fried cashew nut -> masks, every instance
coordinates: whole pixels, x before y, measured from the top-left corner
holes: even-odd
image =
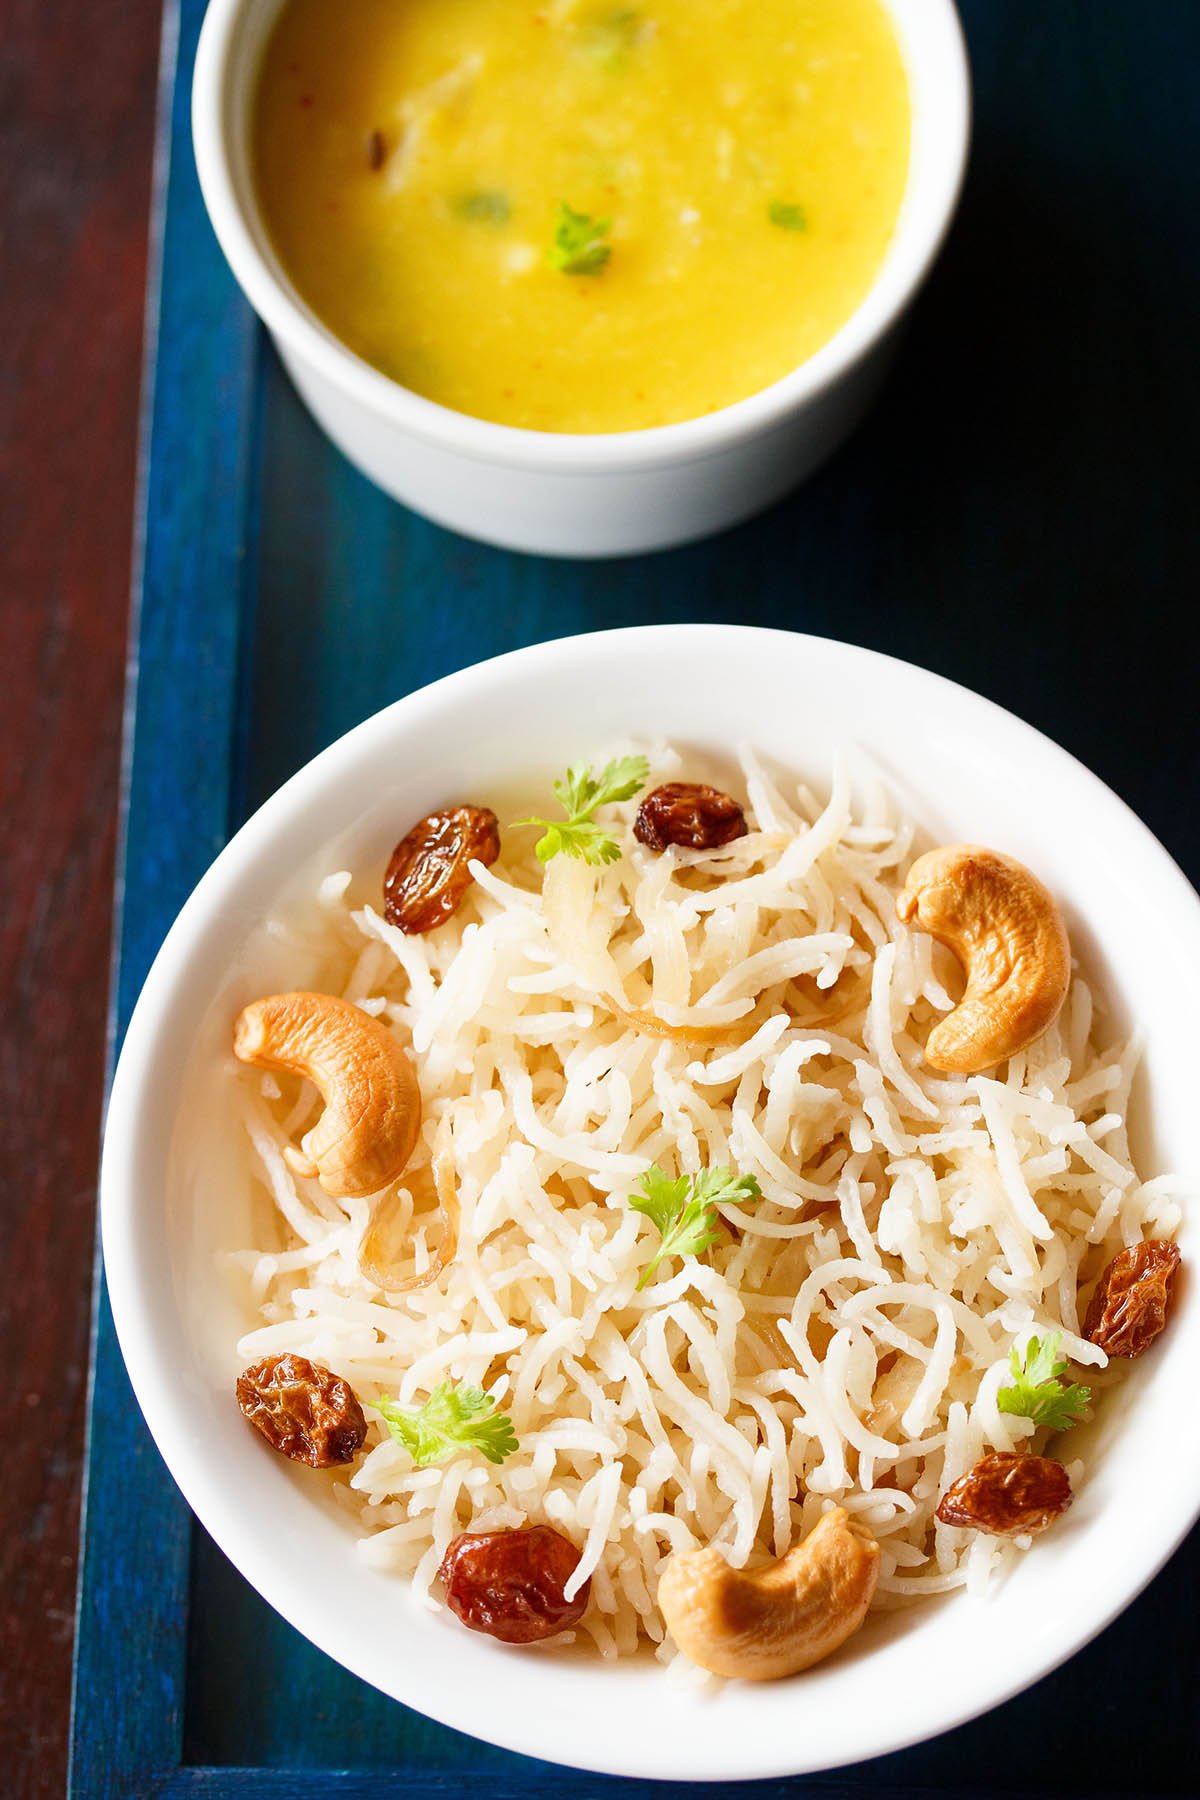
[[[237,1018],[233,1048],[239,1060],[258,1067],[283,1070],[311,1080],[326,1103],[321,1118],[303,1139],[301,1151],[289,1150],[287,1160],[299,1174],[318,1177],[323,1190],[333,1197],[364,1197],[385,1188],[402,1173],[414,1149],[420,1125],[420,1095],[414,1068],[404,1049],[383,1025],[343,999],[320,993],[294,992],[265,997],[247,1006]]]
[[[794,1674],[826,1658],[861,1626],[869,1608],[878,1577],[880,1554],[876,1541],[840,1507],[823,1516],[805,1540],[767,1568],[749,1572],[732,1569],[713,1546],[672,1556],[659,1583],[658,1603],[677,1646],[692,1662],[717,1675],[764,1681]]]
[[[926,1060],[939,1071],[977,1074],[1033,1044],[1055,1022],[1066,995],[1072,970],[1068,933],[1054,897],[1028,869],[1011,857],[968,843],[934,849],[915,861],[896,903],[898,918],[931,935],[955,954],[967,979],[962,1000],[930,1032],[925,1049]]]

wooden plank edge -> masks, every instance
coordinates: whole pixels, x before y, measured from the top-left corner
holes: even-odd
[[[233,284],[204,215],[190,150],[190,85],[204,0],[165,0],[160,58],[124,737],[107,1077],[148,966],[177,908],[227,836],[244,637],[242,544],[245,479],[256,415],[257,325]],[[180,1766],[184,1722],[191,1517],[154,1449],[129,1386],[104,1287],[97,1231],[67,1789],[74,1800],[126,1800],[156,1791]],[[205,396],[207,430],[195,429],[186,376],[223,376]],[[185,759],[205,765],[185,806],[179,802]]]
[[[109,957],[109,997],[101,1135],[116,1058],[117,1038],[116,997],[125,894],[125,864],[134,743],[143,583],[146,560],[150,451],[156,387],[155,372],[159,344],[166,205],[171,163],[171,102],[177,71],[180,28],[180,0],[165,0],[161,18],[147,266],[129,612],[119,778],[112,938]],[[102,1334],[106,1353],[112,1334],[104,1285],[99,1217],[97,1213],[92,1272],[92,1287],[68,1745],[67,1800],[85,1800],[105,1792],[92,1741],[92,1722],[86,1715],[83,1690],[91,1638],[102,1622],[91,1613],[91,1597],[99,1581],[97,1568],[104,1549],[96,1540],[91,1502],[93,1460],[98,1450],[97,1389],[107,1385],[100,1376]]]

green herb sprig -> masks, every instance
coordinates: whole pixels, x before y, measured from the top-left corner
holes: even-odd
[[[566,275],[599,275],[611,257],[611,246],[604,241],[611,228],[611,219],[599,219],[585,213],[577,212],[565,201],[560,201],[557,215],[553,242],[547,253],[550,266]]]
[[[520,1447],[510,1418],[496,1409],[496,1402],[480,1388],[447,1382],[436,1386],[423,1406],[415,1410],[404,1409],[384,1396],[375,1403],[393,1439],[409,1452],[418,1467],[428,1466],[464,1450],[477,1449],[489,1462],[500,1464]]]
[[[743,1203],[762,1197],[759,1185],[754,1175],[735,1176],[729,1166],[719,1165],[703,1170],[694,1176],[683,1175],[672,1181],[658,1164],[653,1164],[640,1179],[640,1192],[628,1197],[631,1209],[649,1218],[660,1234],[661,1244],[636,1285],[639,1291],[644,1288],[661,1262],[668,1256],[698,1256],[721,1240],[723,1233],[717,1213],[718,1205]]]
[[[593,820],[598,807],[626,800],[636,794],[649,778],[649,762],[643,755],[631,755],[611,760],[596,777],[590,767],[569,768],[565,780],[553,782],[553,790],[568,817],[563,821],[550,821],[537,816],[515,821],[516,826],[535,825],[542,828],[544,834],[536,846],[536,854],[543,865],[562,852],[597,867],[618,860],[621,853],[617,841]]]
[[[799,204],[775,200],[769,204],[768,215],[770,222],[781,229],[797,233],[806,231],[808,223],[805,209]]]
[[[501,226],[507,223],[511,216],[511,205],[507,195],[502,190],[478,190],[459,195],[453,202],[453,210],[458,217],[469,222]]]
[[[644,24],[638,12],[631,8],[621,7],[588,22],[582,29],[582,48],[586,57],[607,74],[616,74],[624,69],[644,30]]]
[[[997,1390],[997,1407],[1002,1412],[1028,1418],[1055,1431],[1070,1429],[1080,1421],[1078,1416],[1091,1402],[1091,1388],[1085,1385],[1064,1383],[1059,1379],[1068,1367],[1067,1359],[1058,1357],[1063,1333],[1053,1332],[1043,1338],[1031,1337],[1021,1354],[1014,1344],[1009,1359],[1013,1382]]]

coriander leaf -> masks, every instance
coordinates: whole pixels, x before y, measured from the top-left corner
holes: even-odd
[[[649,763],[643,755],[619,757],[605,766],[597,778],[589,767],[569,768],[565,780],[554,780],[553,791],[568,816],[565,821],[549,821],[538,816],[516,821],[515,825],[539,825],[544,832],[535,849],[542,864],[563,852],[596,867],[620,859],[619,844],[591,819],[597,807],[631,798],[649,779]]]
[[[382,1396],[376,1404],[393,1439],[410,1453],[416,1465],[422,1467],[441,1461],[457,1451],[476,1448],[492,1463],[500,1464],[519,1447],[510,1417],[495,1410],[495,1401],[479,1387],[439,1383],[423,1406],[414,1411],[400,1408],[396,1403]]]
[[[794,232],[804,232],[807,228],[807,217],[804,208],[798,204],[776,200],[771,202],[768,208],[768,216],[771,223],[779,228]]]
[[[570,817],[577,818],[588,815],[601,805],[619,802],[632,797],[645,783],[649,775],[649,764],[644,756],[631,755],[615,759],[606,765],[598,777],[594,777],[590,767],[568,769],[565,781],[556,781],[552,784],[554,793]]]
[[[640,1193],[629,1196],[630,1208],[650,1219],[663,1241],[637,1283],[638,1290],[643,1289],[662,1260],[668,1256],[700,1255],[721,1239],[722,1233],[716,1207],[761,1198],[761,1191],[754,1175],[735,1176],[728,1166],[720,1165],[705,1169],[694,1177],[683,1175],[671,1181],[659,1165],[653,1163],[640,1180]]]
[[[672,1181],[656,1162],[650,1166],[639,1181],[640,1194],[629,1198],[630,1208],[650,1219],[662,1237],[666,1236],[688,1199],[692,1183],[691,1178],[684,1174]]]
[[[593,796],[590,801],[591,808],[620,802],[633,797],[649,779],[649,763],[644,755],[628,755],[614,760],[605,766],[593,787]]]
[[[1085,1385],[1063,1383],[1059,1378],[1068,1368],[1067,1359],[1058,1357],[1063,1333],[1054,1331],[1043,1338],[1031,1337],[1022,1356],[1014,1344],[1009,1360],[1014,1382],[997,1390],[997,1407],[1002,1412],[1025,1417],[1057,1431],[1069,1429],[1079,1422],[1078,1416],[1091,1402],[1091,1388]]]
[[[472,222],[502,225],[508,222],[511,216],[511,208],[507,195],[500,190],[481,190],[459,196],[453,203],[453,209],[460,218]]]
[[[546,254],[551,267],[570,275],[598,275],[611,257],[611,246],[603,242],[611,227],[611,219],[597,219],[587,214],[574,211],[566,201],[560,201],[555,227],[554,242]]]
[[[593,823],[568,821],[560,824],[538,820],[519,823],[537,823],[546,825],[545,834],[536,846],[536,854],[544,865],[556,855],[564,853],[582,860],[592,866],[601,866],[619,860],[621,852],[617,842],[599,826]]]
[[[626,64],[631,50],[635,47],[643,33],[643,26],[638,12],[630,8],[620,8],[588,22],[582,29],[581,45],[586,57],[608,73],[618,73]]]
[[[598,784],[592,774],[590,767],[579,768],[569,767],[565,780],[553,780],[551,789],[569,817],[582,817],[592,810],[595,804],[594,797],[598,789]]]

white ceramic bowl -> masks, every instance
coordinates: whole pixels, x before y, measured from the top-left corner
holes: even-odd
[[[460,414],[407,391],[353,354],[313,315],[284,274],[257,212],[248,151],[248,122],[259,59],[283,0],[210,0],[198,49],[193,94],[193,129],[198,171],[211,219],[234,274],[269,330],[303,399],[340,449],[379,486],[418,511],[469,536],[520,550],[583,557],[657,549],[714,532],[770,503],[827,458],[857,422],[885,371],[897,327],[936,254],[958,198],[969,133],[969,76],[953,0],[885,0],[901,39],[914,111],[910,175],[897,229],[878,278],[865,301],[832,340],[794,372],[749,399],[697,420],[636,432],[571,436],[510,428]]]
[[[935,838],[989,841],[1027,861],[1063,899],[1076,948],[1123,1020],[1137,1020],[1147,1039],[1135,1138],[1144,1170],[1196,1173],[1195,1020],[1200,1014],[1200,902],[1161,846],[1112,793],[1055,744],[981,698],[914,667],[834,641],[736,627],[686,626],[617,631],[552,642],[473,667],[398,702],[335,743],[291,780],[235,837],[190,898],[154,964],[130,1026],[111,1095],[101,1187],[104,1250],[117,1328],[139,1401],[167,1464],[203,1524],[246,1578],[301,1632],[356,1674],[423,1713],[503,1746],[563,1763],[630,1776],[711,1779],[795,1774],[886,1752],[948,1728],[1026,1687],[1084,1643],[1137,1593],[1184,1535],[1200,1504],[1200,1426],[1193,1395],[1200,1350],[1200,1285],[1186,1281],[1169,1332],[1105,1404],[1091,1435],[1088,1476],[1073,1507],[986,1604],[960,1596],[871,1621],[837,1657],[790,1682],[728,1685],[700,1698],[651,1662],[614,1666],[568,1654],[513,1651],[415,1607],[402,1580],[370,1570],[356,1552],[352,1525],[329,1505],[324,1479],[267,1454],[232,1402],[239,1317],[212,1251],[244,1242],[247,1179],[228,1117],[228,1034],[238,1007],[271,987],[306,980],[295,950],[263,933],[262,920],[310,893],[314,875],[345,866],[382,867],[397,834],[431,807],[596,753],[616,734],[651,731],[720,752],[748,740],[821,786],[838,745],[861,745]],[[1190,1218],[1182,1241],[1194,1259],[1199,1231]]]

